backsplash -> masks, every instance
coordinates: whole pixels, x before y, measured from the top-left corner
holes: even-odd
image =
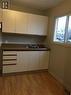
[[[7,44],[11,43],[22,44],[37,44],[35,43],[40,44],[44,44],[46,39],[46,37],[42,36],[28,35],[24,35],[10,34],[3,34],[2,37],[2,42],[5,43],[9,43]]]

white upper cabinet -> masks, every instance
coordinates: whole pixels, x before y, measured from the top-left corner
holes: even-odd
[[[40,35],[47,35],[47,31],[48,17],[39,15],[31,14],[17,11],[7,10],[8,9],[5,10],[4,8],[3,13],[3,32],[13,33],[24,34]]]
[[[21,12],[16,12],[16,33],[23,34],[28,34],[28,20],[27,13]]]
[[[2,32],[15,33],[16,32],[15,27],[16,25],[15,24],[16,12],[11,10],[9,10],[5,9],[7,10],[3,9],[3,23]]]
[[[28,15],[29,19],[29,23],[28,21],[29,25],[28,23],[29,27],[28,30],[29,28],[29,34],[42,35],[47,35],[47,30],[48,18],[45,16],[38,15],[32,14],[28,14],[29,16]]]

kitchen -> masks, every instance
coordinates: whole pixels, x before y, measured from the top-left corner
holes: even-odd
[[[2,75],[10,74],[14,74],[23,73],[34,71],[48,71],[52,76],[63,84],[64,80],[64,63],[66,63],[66,59],[69,61],[70,61],[69,55],[67,58],[67,54],[68,52],[70,56],[70,47],[66,48],[61,45],[53,44],[52,41],[52,36],[53,34],[51,32],[53,28],[53,18],[54,16],[58,16],[63,15],[71,11],[69,10],[71,9],[69,5],[70,3],[70,1],[67,1],[63,2],[57,6],[51,9],[50,9],[43,11],[39,9],[40,10],[34,8],[34,9],[27,7],[28,8],[24,7],[23,8],[23,4],[20,5],[20,3],[11,1],[11,5],[8,6],[8,9],[2,9],[0,12],[2,11],[2,15],[0,21],[1,19],[2,25],[2,26],[0,29],[3,32],[0,32],[0,33],[2,36],[0,37],[2,41],[1,42],[1,49],[0,51],[2,55],[0,59],[1,63],[2,62],[1,66],[0,71]],[[69,84],[66,84],[66,88],[68,88],[66,92],[70,91],[70,80],[66,79],[65,81]],[[58,59],[60,59],[60,61],[58,64]],[[61,8],[63,8],[63,11],[61,11]],[[61,51],[63,52],[61,57]],[[60,10],[59,13],[58,12],[57,14],[58,10]],[[65,69],[69,69],[67,68],[65,66]],[[67,74],[65,77],[67,76],[70,77]],[[54,94],[52,95],[57,95],[55,94]],[[63,79],[63,83],[62,81]],[[67,64],[65,65],[66,66]]]

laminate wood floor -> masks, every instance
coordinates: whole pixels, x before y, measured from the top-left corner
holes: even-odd
[[[40,72],[36,73],[32,73],[19,75],[6,76],[0,77],[0,95],[64,95],[64,92],[63,88],[59,82],[58,84],[58,80],[57,82],[48,72]]]

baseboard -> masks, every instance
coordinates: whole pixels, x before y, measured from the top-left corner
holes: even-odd
[[[55,79],[62,85],[63,85],[63,81],[56,76],[56,75],[49,71],[48,71],[54,78]]]
[[[62,80],[58,79],[58,77],[56,77],[53,73],[48,71],[54,78],[54,79],[60,83],[63,87],[64,89],[64,93],[65,91],[64,95],[71,95],[70,91],[65,87]]]

